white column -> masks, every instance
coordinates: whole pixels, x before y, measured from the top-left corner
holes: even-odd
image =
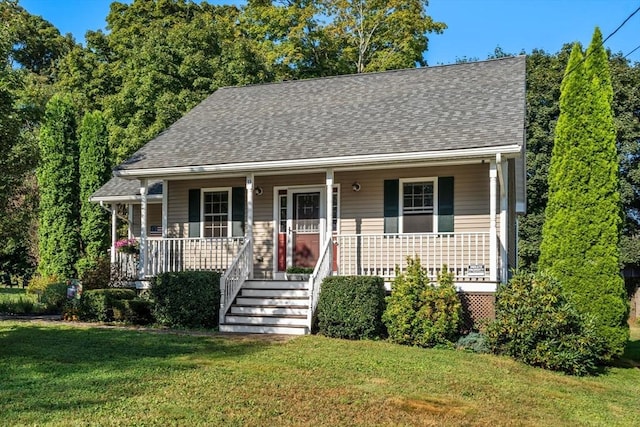
[[[334,174],[333,169],[327,169],[326,174],[326,219],[325,238],[320,242],[321,248],[328,238],[329,240],[332,236],[333,210],[333,190]]]
[[[254,268],[253,263],[253,226],[254,204],[254,174],[246,175],[247,206],[247,210],[245,230],[245,237],[250,240],[250,244],[248,249],[251,255],[251,259],[252,261],[249,267],[249,278],[253,278],[253,272]]]
[[[162,186],[163,191],[162,196],[162,235],[163,239],[168,237],[168,181],[163,179]]]
[[[139,278],[144,279],[147,272],[147,207],[147,197],[148,189],[147,187],[148,183],[146,179],[141,179],[140,182],[141,206],[140,233],[140,239]]]
[[[134,208],[133,204],[128,204],[128,230],[127,228],[128,239],[130,239],[134,237],[133,233],[134,215]]]
[[[490,234],[489,238],[490,252],[490,280],[493,282],[497,281],[497,239],[496,216],[497,205],[496,201],[497,195],[497,173],[496,164],[493,159],[490,163],[489,177],[490,185]]]
[[[508,167],[508,163],[506,160],[501,162],[501,176],[502,174],[500,197],[500,240],[501,262],[502,269],[501,274],[501,280],[503,283],[507,281],[508,277],[508,226],[509,222],[508,211],[508,190],[509,186]]]
[[[117,218],[118,204],[111,204],[111,262],[112,264],[116,262],[116,252],[117,230]]]

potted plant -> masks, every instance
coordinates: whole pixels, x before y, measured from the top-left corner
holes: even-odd
[[[137,240],[133,238],[129,239],[121,239],[116,242],[115,245],[116,250],[121,253],[132,254],[139,254],[139,244]]]
[[[287,268],[285,275],[287,280],[298,281],[303,281],[308,280],[314,269],[310,267],[291,266]]]

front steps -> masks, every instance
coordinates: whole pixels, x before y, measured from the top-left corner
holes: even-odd
[[[308,333],[307,320],[309,301],[308,282],[273,280],[250,280],[245,282],[219,328],[221,332],[302,335]]]

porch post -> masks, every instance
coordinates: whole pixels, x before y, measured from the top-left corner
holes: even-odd
[[[333,211],[333,188],[334,174],[333,169],[327,169],[326,174],[326,218],[325,237],[321,243],[320,241],[320,246],[322,249],[324,242],[325,242],[332,237]]]
[[[111,262],[113,265],[116,261],[116,252],[117,230],[117,215],[118,205],[119,204],[115,203],[111,205]]]
[[[497,202],[496,204],[497,192],[497,169],[495,160],[491,160],[490,163],[489,175],[490,181],[490,231],[489,241],[490,253],[490,279],[493,283],[497,281],[497,239],[496,218]]]
[[[127,237],[129,239],[134,238],[133,233],[134,213],[134,207],[131,203],[127,205],[128,210],[127,208],[128,213],[127,214],[128,218]]]
[[[147,201],[148,183],[146,179],[140,179],[141,208],[140,235],[139,274],[139,279],[144,279],[147,272]]]
[[[501,273],[501,282],[506,282],[508,278],[508,225],[509,221],[508,212],[508,187],[509,189],[508,163],[506,160],[501,163],[501,171],[502,178],[500,182],[501,186],[500,196],[500,242],[501,264],[502,268]]]
[[[168,181],[163,179],[162,186],[162,225],[162,238],[164,239],[168,237]]]
[[[247,206],[247,211],[245,231],[245,237],[250,240],[249,248],[248,249],[251,256],[251,264],[249,267],[249,278],[252,279],[254,274],[253,255],[253,218],[254,210],[253,206],[254,196],[254,174],[246,175]]]

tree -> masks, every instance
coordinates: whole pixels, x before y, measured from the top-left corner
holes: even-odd
[[[99,258],[105,255],[110,242],[109,227],[109,218],[107,212],[97,204],[89,201],[89,197],[105,183],[109,180],[111,172],[108,148],[108,135],[105,121],[102,113],[98,111],[85,114],[78,130],[79,144],[80,207],[80,220],[81,224],[80,233],[83,252],[82,257],[78,263],[77,269],[80,277],[85,269],[95,266]]]
[[[446,27],[445,23],[435,21],[425,13],[428,5],[428,0],[320,0],[324,12],[330,20],[327,30],[331,36],[341,40],[341,61],[349,64],[353,71],[358,73],[403,68],[413,68],[416,64],[427,65],[422,56],[428,47],[428,33],[442,33]]]
[[[56,275],[61,278],[74,277],[75,265],[79,255],[79,207],[78,146],[75,134],[76,128],[75,111],[71,97],[67,95],[55,94],[48,103],[43,123],[40,130],[39,143],[41,161],[37,171],[38,183],[40,191],[39,222],[39,259],[38,271],[42,276]]]
[[[560,113],[555,130],[554,144],[548,178],[549,190],[540,251],[540,268],[547,270],[559,280],[581,312],[594,317],[600,334],[606,341],[608,357],[621,355],[628,337],[626,293],[620,272],[618,243],[621,219],[615,127],[611,108],[612,92],[607,57],[601,42],[601,33],[597,28],[585,59],[578,43],[573,47],[561,86]]]

